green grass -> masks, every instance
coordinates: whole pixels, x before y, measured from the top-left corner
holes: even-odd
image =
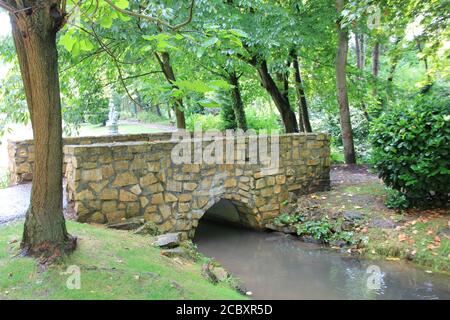
[[[69,233],[78,236],[78,248],[73,254],[50,267],[45,272],[40,272],[36,260],[26,257],[13,257],[17,254],[23,223],[16,223],[0,227],[0,299],[164,299],[245,299],[225,282],[213,285],[201,276],[201,262],[195,262],[182,259],[171,259],[161,255],[160,250],[150,245],[150,237],[135,235],[125,231],[116,231],[90,225],[68,222]],[[77,265],[81,271],[81,286],[80,290],[67,288],[66,283],[69,276],[64,273],[70,265]]]
[[[119,126],[119,134],[131,134],[148,133],[152,133],[161,132],[160,130],[146,127],[147,126],[136,124],[124,124]],[[109,135],[109,128],[106,126],[87,124],[89,125],[82,125],[80,129],[80,135],[85,136],[90,136]]]
[[[337,146],[332,145],[331,148],[331,153],[330,155],[332,164],[341,164],[345,163],[345,161],[343,151],[336,147]]]

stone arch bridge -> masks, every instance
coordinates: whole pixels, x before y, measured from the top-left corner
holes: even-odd
[[[161,232],[180,232],[186,237],[193,237],[199,220],[209,208],[222,199],[230,200],[238,211],[241,225],[257,229],[264,228],[267,221],[279,215],[282,209],[282,203],[289,198],[290,191],[303,194],[329,189],[330,159],[329,136],[325,134],[285,134],[279,136],[279,162],[276,169],[268,173],[263,171],[261,164],[256,163],[208,164],[177,163],[172,159],[174,147],[180,142],[171,140],[171,133],[163,134],[134,135],[96,138],[92,137],[66,139],[64,148],[66,188],[68,199],[73,202],[78,221],[94,223],[113,223],[122,221],[127,218],[140,217],[155,223]],[[9,148],[11,177],[17,182],[31,178],[33,154],[32,140],[17,142],[10,142]],[[200,145],[203,150],[212,142],[203,140]],[[251,147],[252,140],[245,139],[246,148]],[[25,167],[27,172],[18,172]],[[228,153],[224,149],[223,158]],[[189,143],[196,143],[193,138]]]

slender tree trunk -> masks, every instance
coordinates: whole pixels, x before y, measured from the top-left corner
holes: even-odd
[[[355,44],[357,63],[357,67],[359,70],[363,70],[365,66],[365,45],[364,34],[360,34],[356,33],[354,34],[355,40]]]
[[[159,104],[156,104],[155,108],[156,112],[156,114],[159,116],[157,117],[162,117],[161,109],[160,108]]]
[[[274,80],[268,71],[267,62],[263,59],[257,67],[261,82],[262,85],[270,95],[281,116],[285,129],[286,133],[298,132],[298,126],[295,114],[291,108],[289,101],[286,97],[277,86]]]
[[[395,73],[398,63],[400,59],[400,55],[396,50],[401,40],[400,38],[397,38],[394,44],[394,51],[395,49],[391,62],[391,66],[388,74],[387,81],[386,89],[387,99],[385,100],[389,101],[391,99],[393,92],[393,82]]]
[[[361,48],[360,35],[357,33],[354,34],[355,42],[355,50],[357,63],[357,67],[360,71],[362,68],[362,66],[361,61],[362,63],[361,57],[362,53]]]
[[[175,88],[178,88],[174,83],[176,79],[170,60],[170,56],[168,52],[163,52],[159,54],[155,52],[155,55],[160,65],[162,71],[167,81]],[[174,109],[177,122],[177,128],[182,129],[186,129],[186,125],[183,102],[183,98],[176,98],[175,103],[173,109]]]
[[[30,206],[27,212],[21,247],[25,253],[35,256],[43,256],[49,258],[54,258],[75,249],[76,240],[67,233],[62,206],[62,125],[60,93],[58,71],[58,54],[56,46],[56,35],[63,22],[64,14],[60,12],[60,1],[28,1],[27,6],[33,7],[32,12],[20,7],[16,7],[21,12],[10,16],[14,41],[21,71],[28,106],[30,113],[33,130],[35,150],[35,157]]]
[[[380,43],[377,41],[374,46],[372,54],[372,74],[374,78],[374,84],[373,95],[376,96],[378,91],[377,88],[378,77],[380,68]]]
[[[346,81],[346,69],[348,50],[348,30],[342,28],[339,20],[337,25],[338,29],[338,47],[336,61],[336,80],[338,101],[340,110],[340,119],[342,138],[344,149],[345,162],[348,164],[356,164],[356,157],[354,147],[353,135],[349,107],[348,95]],[[342,11],[345,4],[344,0],[336,0],[336,6],[339,13]]]
[[[364,34],[360,34],[360,38],[359,39],[361,55],[360,56],[360,62],[361,70],[365,70],[364,69],[366,65],[366,49],[365,36]]]
[[[232,92],[232,103],[235,116],[236,123],[238,128],[243,130],[247,130],[247,126],[245,114],[244,106],[241,95],[239,84],[239,78],[235,71],[229,72],[229,82],[233,87]]]
[[[300,68],[297,54],[292,50],[291,55],[293,60],[293,64],[295,72],[295,77],[296,91],[298,99],[299,113],[299,122],[300,128],[304,127],[302,131],[312,132],[312,128],[310,122],[308,108],[305,91],[304,92],[303,82],[301,76]]]
[[[358,78],[359,81],[363,81],[363,74],[365,61],[365,57],[362,55],[365,55],[364,48],[363,49],[364,43],[364,35],[355,33],[354,35],[355,39],[355,47],[357,62],[357,68],[360,70],[361,74]],[[364,101],[361,101],[361,109],[363,112],[366,119],[369,120],[369,115],[366,108]]]

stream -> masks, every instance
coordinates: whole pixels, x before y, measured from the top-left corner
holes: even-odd
[[[443,275],[426,272],[413,266],[409,263],[400,261],[377,261],[360,259],[346,255],[320,245],[304,243],[288,235],[253,231],[229,225],[202,219],[197,230],[194,241],[201,253],[216,260],[235,276],[241,280],[254,299],[450,299],[450,279]]]

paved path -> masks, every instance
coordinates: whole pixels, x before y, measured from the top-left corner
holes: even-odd
[[[19,219],[24,218],[29,205],[30,200],[31,188],[31,183],[27,183],[2,189],[0,189],[0,225],[11,221]],[[63,211],[68,211],[67,201],[64,196],[63,206],[65,210]]]
[[[177,131],[177,129],[175,126],[163,124],[155,123],[148,123],[142,122],[138,120],[119,120],[118,122],[119,126],[120,124],[129,125],[139,125],[148,128],[153,129],[164,132],[170,132]]]

